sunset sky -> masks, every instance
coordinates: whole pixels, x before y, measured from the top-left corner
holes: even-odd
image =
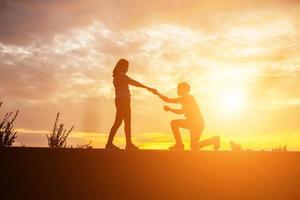
[[[223,140],[221,149],[228,150],[231,139],[245,148],[259,149],[270,149],[287,143],[289,150],[300,150],[300,0],[228,0],[224,1],[196,0],[108,0],[104,1],[88,0],[19,1],[13,0],[2,0],[0,4],[0,101],[5,102],[0,110],[1,117],[8,111],[21,110],[15,126],[19,131],[15,146],[47,146],[46,134],[51,130],[57,112],[61,112],[61,120],[68,128],[75,124],[75,129],[68,140],[68,144],[83,144],[91,140],[94,147],[103,147],[115,116],[114,99],[114,89],[112,83],[112,70],[119,58],[127,58],[130,63],[128,75],[146,85],[156,88],[163,94],[176,97],[177,82],[188,81],[192,88],[191,92],[196,98],[204,117],[206,125],[203,138],[219,134]],[[132,115],[133,141],[142,148],[165,149],[174,142],[169,125],[169,120],[183,117],[162,111],[163,102],[146,90],[131,87],[132,95]],[[115,143],[124,146],[123,129],[119,130]],[[183,131],[185,141],[189,140],[189,132]]]

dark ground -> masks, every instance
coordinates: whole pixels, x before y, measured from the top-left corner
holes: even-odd
[[[0,200],[21,199],[129,199],[161,199],[165,200],[178,199],[188,200],[193,199],[220,199],[241,200],[245,199],[258,200],[265,200],[278,199],[282,200],[291,199],[300,200],[300,153],[292,152],[194,152],[186,151],[182,152],[160,151],[107,151],[99,149],[59,149],[37,148],[8,148],[0,150],[0,176],[1,180],[0,189]]]

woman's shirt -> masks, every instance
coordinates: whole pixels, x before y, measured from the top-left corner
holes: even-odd
[[[131,96],[129,88],[129,84],[134,85],[138,83],[138,82],[132,79],[125,74],[121,74],[116,76],[115,75],[113,82],[115,88],[115,92],[116,98],[117,99],[123,98],[130,99]]]

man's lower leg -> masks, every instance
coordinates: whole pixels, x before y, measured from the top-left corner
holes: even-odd
[[[179,131],[179,128],[176,126],[172,125],[172,131],[177,145],[178,144],[180,145],[183,144],[182,141]]]

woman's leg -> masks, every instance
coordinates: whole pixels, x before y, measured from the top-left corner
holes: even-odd
[[[108,140],[107,144],[112,144],[113,142],[114,136],[115,136],[118,129],[122,123],[123,119],[123,115],[121,109],[117,107],[116,115],[114,123],[110,131]]]
[[[131,144],[132,143],[131,138],[131,113],[130,102],[129,102],[125,105],[124,106],[124,122],[125,124],[124,129],[126,138],[126,142],[127,144]]]

